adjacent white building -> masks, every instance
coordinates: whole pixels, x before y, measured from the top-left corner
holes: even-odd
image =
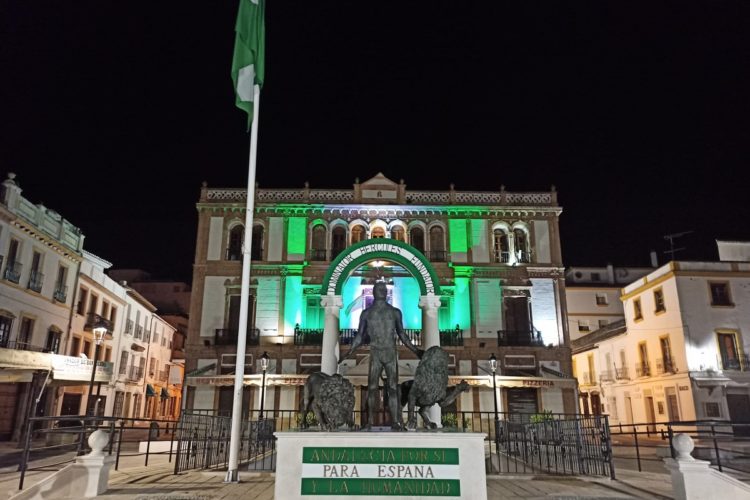
[[[623,288],[622,299],[625,315],[624,325],[600,330],[573,342],[574,368],[583,393],[591,394],[589,402],[582,400],[582,411],[608,413],[613,423],[649,422],[653,424],[675,420],[728,419],[735,421],[750,421],[750,368],[745,354],[750,347],[750,267],[749,261],[687,262],[675,261],[661,267]],[[742,256],[743,252],[735,251],[732,256]],[[736,250],[743,245],[734,244]]]

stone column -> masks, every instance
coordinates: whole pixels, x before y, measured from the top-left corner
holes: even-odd
[[[340,295],[329,294],[321,297],[321,305],[325,311],[324,331],[322,344],[321,357],[321,372],[332,375],[337,373],[337,369],[339,357],[338,347],[339,337],[339,322],[340,310],[343,305],[342,298]]]
[[[425,351],[431,347],[440,345],[438,318],[438,313],[441,303],[440,297],[433,294],[430,294],[420,297],[419,306],[422,310],[422,328],[423,342],[422,347]],[[436,404],[431,407],[428,412],[430,418],[438,427],[442,427],[441,422],[441,410],[440,406]]]

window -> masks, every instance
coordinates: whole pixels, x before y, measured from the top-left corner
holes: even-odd
[[[91,343],[90,341],[84,340],[82,353],[86,355],[87,358],[91,358]]]
[[[110,310],[109,319],[111,323],[113,328],[115,327],[115,324],[117,316],[117,307],[113,306],[111,306]]]
[[[96,312],[98,305],[98,296],[92,293],[90,298],[88,312],[91,313],[96,313]]]
[[[437,262],[444,262],[448,259],[446,257],[444,231],[442,227],[438,226],[434,226],[429,229],[430,245],[430,260]]]
[[[71,344],[70,355],[75,357],[79,356],[80,352],[80,338],[78,337],[73,337],[72,340]]]
[[[154,357],[150,358],[149,367],[149,374],[152,378],[156,375],[157,365],[157,361]]]
[[[312,295],[306,297],[306,303],[304,327],[309,328],[318,329],[323,327],[324,319],[324,312],[320,304],[320,295]]]
[[[657,313],[664,312],[666,311],[663,290],[661,288],[654,290],[653,295],[654,295],[655,311]]]
[[[709,283],[710,292],[711,298],[711,306],[732,306],[733,304],[730,296],[728,283]]]
[[[26,349],[30,346],[33,335],[35,320],[27,317],[23,317],[21,321],[20,327],[16,344],[16,349]]]
[[[20,280],[21,269],[21,265],[18,261],[18,256],[20,244],[18,240],[11,239],[9,246],[7,257],[7,261],[4,273],[3,278],[18,284]]]
[[[660,366],[656,367],[663,373],[674,373],[675,371],[673,362],[669,337],[668,336],[660,337],[660,344],[661,354],[662,358]]]
[[[244,226],[238,224],[231,229],[229,233],[229,237],[226,260],[235,261],[242,259],[242,249],[244,237]]]
[[[530,255],[528,243],[528,234],[522,229],[518,228],[513,230],[514,236],[514,240],[516,257],[516,261],[522,263],[530,263]]]
[[[598,326],[599,328],[603,328],[607,326],[609,324],[608,320],[604,319],[599,319],[598,322]]]
[[[122,416],[124,396],[124,392],[120,391],[116,391],[115,395],[115,399],[113,409],[113,416],[118,417]]]
[[[596,377],[594,359],[593,354],[589,354],[587,357],[587,363],[589,374],[589,382],[593,384],[596,380]]]
[[[13,318],[5,315],[0,315],[0,347],[7,347],[10,338],[10,334],[13,321]]]
[[[102,301],[102,305],[101,316],[106,319],[109,315],[109,308],[110,306],[108,302],[104,301]]]
[[[405,232],[404,227],[396,225],[398,226],[393,226],[391,230],[391,238],[398,241],[405,242]]]
[[[606,294],[604,293],[596,293],[596,305],[600,306],[604,306],[608,305],[608,299]]]
[[[111,360],[111,349],[112,348],[108,347],[104,350],[103,356],[101,360],[102,361],[110,362]]]
[[[354,244],[364,240],[366,234],[365,229],[362,225],[355,225],[351,230],[351,243]]]
[[[641,300],[640,298],[633,299],[634,320],[638,321],[643,319]]]
[[[508,235],[503,229],[495,229],[493,232],[493,259],[495,263],[508,263],[510,255],[508,241]]]
[[[53,298],[59,302],[65,302],[67,297],[67,267],[62,265],[58,267],[57,277],[55,283],[55,287],[53,293]]]
[[[636,368],[637,373],[635,374],[638,376],[649,376],[650,374],[649,357],[648,359],[647,345],[645,342],[638,343],[639,364]]]
[[[81,315],[85,314],[85,307],[87,300],[88,294],[87,289],[83,288],[79,288],[79,296],[76,311],[77,314]]]
[[[578,331],[581,332],[588,332],[590,331],[590,327],[588,321],[584,320],[578,320]]]
[[[721,414],[720,407],[719,403],[715,402],[708,402],[704,403],[705,418],[721,418]]]
[[[338,225],[332,230],[331,251],[331,259],[333,259],[346,248],[346,229],[342,226]]]
[[[740,370],[742,367],[741,358],[737,342],[737,337],[735,332],[718,332],[717,334],[722,367],[725,370]]]
[[[60,342],[61,338],[61,333],[59,330],[49,329],[47,334],[47,338],[45,344],[45,351],[49,353],[53,353],[57,354],[59,351]]]
[[[41,292],[42,285],[43,281],[43,274],[41,273],[42,259],[42,254],[37,251],[33,251],[31,267],[28,284],[27,288],[33,291],[37,292]]]
[[[385,238],[385,230],[381,227],[374,227],[371,231],[371,239],[380,238]]]
[[[251,254],[251,260],[262,261],[263,257],[264,233],[264,227],[259,224],[255,224],[252,231]]]
[[[410,231],[410,244],[415,248],[424,254],[425,249],[424,244],[425,242],[423,229],[420,227],[413,227]]]
[[[126,373],[129,354],[127,351],[121,351],[121,356],[119,368],[119,373],[120,375],[124,375]]]
[[[316,261],[326,261],[326,227],[322,224],[317,224],[312,228],[311,251],[311,260]]]

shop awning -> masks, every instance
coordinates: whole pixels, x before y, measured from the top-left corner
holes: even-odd
[[[146,391],[146,397],[152,397],[156,396],[156,393],[152,385],[151,384],[147,384]]]
[[[170,396],[168,391],[167,388],[162,387],[161,390],[160,397],[163,399],[168,399]]]

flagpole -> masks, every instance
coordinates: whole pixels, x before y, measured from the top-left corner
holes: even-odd
[[[250,272],[251,268],[251,252],[256,170],[260,87],[256,83],[253,93],[253,117],[251,127],[251,135],[245,224],[243,254],[240,307],[234,386],[228,468],[224,482],[239,482],[239,454],[241,439],[244,377],[246,342],[248,322]]]

